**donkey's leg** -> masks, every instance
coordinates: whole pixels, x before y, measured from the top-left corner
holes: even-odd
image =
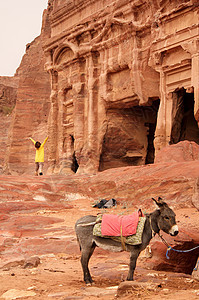
[[[82,268],[83,270],[84,280],[86,284],[91,284],[93,282],[88,266],[89,261],[93,253],[96,246],[94,243],[93,243],[91,247],[92,248],[82,249],[81,262]]]
[[[129,270],[127,278],[127,280],[132,281],[133,281],[134,271],[135,271],[137,259],[140,253],[140,251],[133,250],[130,255],[130,259]]]

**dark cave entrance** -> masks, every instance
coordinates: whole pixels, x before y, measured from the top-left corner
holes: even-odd
[[[147,132],[147,142],[148,140],[147,152],[145,162],[145,164],[149,164],[154,163],[155,154],[155,150],[154,143],[155,133],[157,121],[157,115],[160,103],[160,99],[152,101],[152,103],[150,107],[151,113],[150,111],[151,117],[150,119],[149,117],[149,122],[144,124],[146,125],[148,129]]]
[[[74,144],[75,140],[73,135],[69,135],[71,136],[71,147],[72,159],[71,170],[75,173],[76,173],[79,167],[75,154],[74,148]]]
[[[148,130],[147,138],[148,142],[147,153],[145,161],[145,164],[150,164],[154,162],[155,154],[154,139],[155,135],[156,123],[149,123],[147,124]]]
[[[75,154],[75,152],[73,152],[72,161],[71,170],[75,173],[76,173],[79,167]]]
[[[173,93],[173,97],[172,118],[172,125],[170,139],[170,144],[175,144],[181,141],[187,140],[197,142],[195,143],[199,144],[199,128],[194,116],[194,94],[193,92],[189,93],[183,88]]]
[[[169,260],[169,262],[165,264],[160,263],[155,269],[159,271],[182,273],[191,275],[193,273],[194,269],[194,268],[198,268],[197,261],[198,261],[199,251],[199,246],[196,242],[192,241],[186,241],[181,243],[181,245],[178,245],[168,252]]]
[[[154,162],[154,155],[155,151],[154,146],[154,137],[157,120],[157,114],[159,107],[160,100],[150,99],[150,105],[146,106],[136,106],[125,108],[110,108],[107,112],[107,117],[108,123],[102,146],[101,157],[100,155],[99,171],[102,171],[111,168],[149,164]]]

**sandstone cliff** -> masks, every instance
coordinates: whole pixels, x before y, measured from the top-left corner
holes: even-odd
[[[42,48],[42,34],[26,46],[26,52],[22,59],[21,63],[13,78],[0,77],[0,89],[1,95],[0,102],[1,118],[0,125],[2,129],[1,142],[0,140],[1,152],[0,160],[3,173],[12,174],[34,173],[34,157],[35,153],[34,146],[27,138],[31,136],[36,140],[43,141],[47,134],[48,130],[47,126],[49,109],[50,82],[48,73],[44,69],[45,58]],[[9,113],[5,113],[5,109],[9,110]],[[48,154],[46,150],[46,161]]]
[[[41,33],[33,42],[27,45],[25,54],[15,76],[18,82],[16,104],[12,114],[12,121],[7,118],[10,128],[6,125],[5,133],[9,140],[3,139],[2,150],[6,145],[5,157],[0,161],[7,173],[16,173],[33,172],[34,150],[26,138],[31,136],[42,141],[48,132],[49,136],[46,154],[49,162],[48,174],[88,173],[93,174],[110,168],[151,164],[160,150],[169,144],[176,144],[181,141],[187,140],[199,143],[198,114],[199,103],[198,86],[199,63],[198,22],[198,4],[196,0],[185,1],[137,1],[99,1],[85,0],[71,1],[49,0],[47,8],[44,12]]]
[[[50,101],[49,128],[49,173],[69,173],[73,172],[93,174],[100,171],[120,166],[139,165],[153,163],[155,155],[160,149],[170,144],[175,144],[184,140],[199,142],[198,116],[199,108],[199,83],[198,79],[199,69],[199,54],[198,31],[199,27],[198,1],[138,0],[127,1],[123,0],[94,1],[90,0],[66,1],[54,0],[49,2],[48,15],[48,23],[51,29],[44,43],[44,49],[46,57],[46,67],[50,74],[52,82]]]
[[[1,131],[0,140],[0,170],[1,174],[3,171],[5,160],[5,154],[7,147],[8,138],[10,125],[11,124],[12,116],[13,109],[15,108],[17,98],[18,78],[17,76],[13,77],[0,76],[0,133]]]
[[[151,211],[151,197],[161,196],[176,210],[180,234],[175,240],[167,238],[170,244],[179,249],[191,248],[199,244],[197,225],[199,203],[198,199],[199,189],[198,108],[198,6],[196,1],[139,1],[102,1],[82,0],[74,1],[50,0],[44,15],[41,35],[27,45],[25,54],[14,78],[0,78],[0,99],[1,121],[0,157],[1,171],[10,174],[23,174],[24,176],[1,176],[0,180],[2,221],[1,233],[2,267],[8,267],[29,255],[55,255],[65,251],[67,255],[77,253],[77,245],[74,233],[74,223],[80,215],[99,213],[92,206],[93,202],[102,198],[116,198],[118,202],[117,212],[128,212],[141,207],[144,211]],[[196,263],[199,251],[180,256],[172,252],[170,261],[165,259],[166,247],[156,237],[152,243],[152,258],[143,257],[144,265],[154,269],[181,272],[191,274]],[[50,137],[46,150],[46,158],[49,162],[48,175],[41,178],[29,176],[34,171],[34,149],[27,136],[42,140],[48,133]],[[104,275],[104,266],[102,271],[95,266],[97,276]],[[77,272],[73,280],[76,284]],[[67,283],[71,289],[71,280]]]

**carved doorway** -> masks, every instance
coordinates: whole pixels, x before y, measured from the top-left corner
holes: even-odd
[[[175,144],[181,141],[187,140],[197,142],[195,143],[199,144],[199,128],[194,116],[194,94],[193,92],[189,93],[188,94],[184,88],[174,91],[173,95],[172,120],[172,125],[170,139],[170,144]]]
[[[76,173],[79,167],[76,157],[74,149],[74,144],[75,140],[73,135],[69,135],[71,136],[71,147],[72,159],[71,170],[75,173]]]
[[[107,128],[103,142],[99,165],[99,171],[103,171],[110,168],[115,168],[129,166],[135,166],[153,163],[154,161],[154,137],[156,126],[158,110],[160,101],[150,99],[150,105],[146,106],[134,106],[127,108],[112,108],[107,111]]]

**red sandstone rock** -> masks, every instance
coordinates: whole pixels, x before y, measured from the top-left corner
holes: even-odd
[[[56,173],[66,174],[72,171],[79,173],[93,174],[110,168],[146,164],[154,162],[154,149],[156,154],[170,142],[175,144],[183,140],[199,142],[198,116],[199,108],[198,76],[199,72],[198,53],[199,49],[198,38],[198,11],[196,1],[169,1],[164,0],[144,1],[108,1],[108,4],[99,0],[93,2],[87,1],[78,1],[79,6],[73,1],[65,1],[55,0],[50,2],[44,17],[44,23],[49,25],[50,29],[47,33],[44,45],[44,49],[46,57],[46,68],[49,72],[52,80],[51,99],[49,118],[49,153],[50,163],[49,174]]]
[[[158,287],[158,283],[154,284],[155,283],[141,282],[135,282],[137,281],[130,282],[126,281],[121,283],[120,284],[117,291],[117,296],[120,297],[125,297],[125,295],[130,294],[136,291],[137,293],[141,293],[141,291],[145,290],[149,291],[152,290],[156,290]]]
[[[188,141],[182,141],[176,144],[170,145],[161,149],[156,155],[155,158],[155,163],[171,163],[175,162],[194,161],[199,161],[199,145],[194,142]]]
[[[159,103],[154,106],[154,101],[159,101],[159,76],[155,68],[172,69],[172,63],[183,62],[188,69],[188,86],[197,70],[196,55],[197,46],[195,40],[191,45],[184,44],[176,49],[162,49],[157,37],[161,37],[160,31],[150,28],[155,48],[151,49],[151,54],[142,49],[134,48],[129,56],[128,51],[131,44],[132,30],[128,37],[128,28],[123,36],[123,26],[126,19],[116,19],[109,11],[105,13],[109,16],[104,21],[106,27],[110,29],[110,44],[106,35],[98,36],[98,42],[103,43],[103,47],[98,45],[90,51],[94,44],[92,40],[100,32],[102,23],[98,29],[90,18],[90,24],[96,34],[81,28],[82,36],[79,35],[79,24],[74,30],[68,41],[62,39],[66,32],[58,32],[61,27],[59,23],[51,30],[51,25],[59,16],[51,19],[52,7],[45,13],[43,34],[27,46],[27,51],[17,72],[19,82],[16,105],[12,120],[3,118],[4,125],[1,146],[7,149],[6,157],[2,158],[4,153],[0,154],[1,164],[6,163],[7,171],[19,173],[33,172],[34,151],[31,144],[24,139],[29,135],[43,140],[49,126],[50,140],[48,149],[51,167],[50,173],[66,173],[73,168],[76,158],[79,165],[78,174],[107,170],[94,176],[83,175],[31,177],[0,177],[1,198],[0,203],[1,216],[0,245],[2,266],[7,261],[25,256],[64,252],[71,253],[78,251],[74,233],[74,216],[67,228],[60,217],[49,217],[48,214],[64,212],[66,219],[68,208],[73,208],[73,204],[77,199],[75,219],[82,213],[92,212],[91,203],[100,198],[116,198],[119,204],[131,211],[141,207],[146,212],[153,210],[151,197],[162,196],[178,213],[182,208],[190,209],[190,215],[180,217],[180,235],[174,239],[166,237],[169,244],[176,248],[185,249],[198,244],[197,223],[188,220],[194,213],[198,214],[199,174],[198,145],[193,142],[184,141],[162,149],[156,156],[154,165],[131,167],[127,166],[144,164],[148,153],[153,159],[152,150],[147,150],[147,134],[153,140]],[[161,105],[158,115],[158,123],[156,133],[156,150],[166,144],[171,133],[172,141],[176,142],[178,135],[178,127],[182,112],[178,110],[180,95],[176,89],[171,98],[165,96],[170,90],[170,83],[174,84],[173,92],[178,81],[167,82],[169,75],[163,71],[167,86],[161,86]],[[165,258],[166,246],[157,238],[152,241],[152,258],[146,258],[146,266],[157,269],[191,272],[194,263],[198,254],[194,252],[191,256],[181,255],[171,252],[169,262]],[[49,104],[50,87],[48,75],[44,71],[44,57],[42,46],[43,40],[47,58],[47,69],[51,70],[52,90]],[[187,118],[188,125],[184,133],[191,140],[197,136],[196,127],[192,136],[192,124]],[[139,24],[144,36],[143,45],[148,42],[148,24]],[[142,62],[134,56],[140,51],[144,57]],[[166,11],[170,12],[172,7],[163,7],[165,14],[159,18],[167,17]],[[7,126],[12,123],[8,141],[4,141],[8,132]],[[178,20],[180,8],[172,4]],[[180,55],[179,61],[172,57],[172,50]],[[14,97],[15,87],[6,89],[10,94]],[[105,264],[95,273],[103,275]],[[195,96],[198,100],[197,84],[194,80]],[[114,39],[117,29],[121,39]],[[176,42],[176,32],[169,36]],[[194,20],[188,18],[190,29]],[[146,65],[151,61],[152,70],[148,65],[143,69],[146,60]],[[132,56],[137,65],[131,65]],[[98,55],[97,50],[106,52]],[[180,67],[177,74],[182,74]],[[34,214],[43,213],[42,217]],[[111,169],[120,166],[128,167]],[[188,89],[183,97],[187,97]],[[152,7],[155,12],[158,7]],[[72,59],[71,64],[66,64]],[[122,2],[121,7],[126,4]]]
[[[48,167],[48,174],[70,174],[74,172],[92,174],[112,168],[141,165],[153,163],[155,152],[157,163],[160,159],[158,151],[170,142],[175,144],[184,140],[199,142],[198,117],[199,108],[198,81],[198,42],[197,31],[198,17],[196,1],[169,1],[151,1],[149,6],[148,1],[109,1],[108,5],[100,0],[94,2],[86,1],[72,1],[48,0],[48,8],[44,11],[41,35],[26,46],[26,52],[14,78],[0,77],[0,99],[2,90],[8,97],[7,104],[14,101],[17,88],[16,106],[11,118],[0,121],[0,130],[3,134],[0,140],[0,168],[9,174],[32,174],[34,170],[34,150],[26,137],[31,136],[42,141],[48,132],[50,137],[46,149],[45,174]],[[192,159],[187,147],[185,158],[178,150],[178,155],[172,155],[171,161]]]
[[[29,176],[25,177],[13,176],[0,176],[1,201],[0,206],[1,215],[0,242],[2,266],[11,261],[21,259],[21,251],[27,256],[40,255],[48,253],[58,253],[65,252],[70,254],[79,252],[74,233],[74,224],[80,215],[91,214],[97,214],[101,210],[92,208],[92,204],[101,198],[109,199],[113,197],[117,200],[118,206],[113,209],[113,213],[130,213],[140,208],[145,212],[152,212],[156,208],[150,198],[160,196],[174,209],[180,231],[179,235],[174,238],[164,234],[164,237],[171,246],[177,249],[188,249],[199,243],[198,228],[198,212],[196,204],[198,200],[193,202],[194,195],[197,195],[196,185],[199,175],[199,162],[194,161],[179,163],[168,163],[143,166],[110,169],[93,176],[78,175],[68,176],[45,176],[40,178]],[[172,259],[166,260],[166,247],[158,236],[151,241],[152,253],[152,258],[142,258],[143,265],[151,268],[180,271],[185,270],[189,273],[195,261],[194,257],[197,253],[191,254],[191,264],[182,265],[180,256],[174,252],[170,253]],[[182,260],[190,262],[189,255]]]
[[[33,144],[27,139],[30,136],[37,140],[43,141],[47,134],[48,102],[50,87],[48,76],[44,70],[44,56],[41,43],[41,37],[37,37],[34,41],[27,46],[26,52],[17,71],[17,75],[19,78],[19,82],[15,112],[13,119],[13,131],[10,138],[6,155],[6,166],[9,171],[14,172],[18,174],[25,173],[29,170],[30,173],[34,173],[34,160],[35,152]],[[46,160],[47,158],[47,151],[46,153]]]
[[[12,113],[14,108],[16,104],[17,92],[19,78],[17,76],[13,77],[5,77],[0,76],[0,134],[1,132],[0,139],[0,173],[3,173],[3,170],[5,166],[5,153],[7,146],[8,141],[8,137],[10,133],[9,131],[12,119]]]
[[[5,132],[7,139],[0,141],[1,151],[5,151],[3,159],[0,152],[0,164],[2,164],[2,169],[8,174],[18,174],[27,173],[34,174],[34,162],[35,150],[33,145],[27,138],[31,136],[36,140],[43,141],[47,134],[47,123],[49,111],[49,107],[50,85],[49,76],[44,69],[44,65],[45,61],[42,46],[42,34],[26,46],[26,52],[22,59],[21,63],[14,77],[9,78],[5,77],[0,77],[0,110],[1,108],[1,91],[3,86],[7,85],[7,94],[4,90],[4,98],[8,94],[6,100],[6,106],[10,105],[14,106],[14,110],[10,118],[6,122],[7,127]],[[46,162],[45,169],[47,166],[48,152],[46,148]],[[5,118],[0,120],[0,131],[2,122],[5,122]],[[44,34],[48,34],[46,30]]]

